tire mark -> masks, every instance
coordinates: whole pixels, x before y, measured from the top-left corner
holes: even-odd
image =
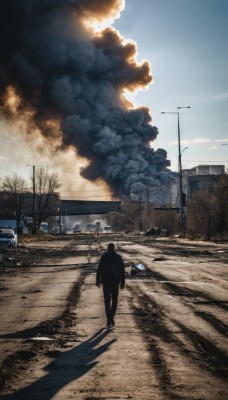
[[[189,298],[197,297],[202,300],[195,301],[194,304],[207,304],[214,305],[224,310],[228,310],[228,306],[226,305],[227,301],[221,301],[213,298],[204,293],[194,290],[185,287],[183,288],[175,284],[170,282],[165,282],[169,279],[157,271],[153,271],[150,267],[151,275],[151,277],[156,281],[160,283],[161,281],[162,285],[173,295],[176,296],[191,297]]]
[[[228,326],[220,320],[211,314],[203,311],[196,311],[195,314],[206,320],[208,322],[218,331],[223,334],[223,335],[228,336]]]
[[[133,310],[135,308],[135,316],[140,329],[144,332],[148,341],[151,353],[152,363],[156,362],[156,358],[164,361],[162,362],[159,361],[157,366],[159,371],[159,375],[162,376],[161,385],[165,385],[162,390],[166,391],[169,390],[170,381],[168,369],[163,355],[157,344],[156,337],[165,343],[171,343],[173,348],[185,358],[187,357],[192,361],[219,378],[223,380],[227,378],[228,374],[228,361],[226,355],[213,343],[202,335],[190,329],[176,320],[171,320],[181,331],[186,337],[192,341],[197,351],[197,353],[190,351],[184,342],[177,337],[173,331],[168,328],[165,321],[168,317],[160,308],[156,302],[142,291],[136,290],[130,288],[141,307],[137,310],[132,303]]]
[[[222,378],[228,378],[228,358],[223,351],[216,346],[216,345],[199,333],[188,328],[184,325],[177,321],[173,321],[182,331],[186,335],[188,339],[190,339],[198,353],[199,362],[205,367],[206,367],[215,374],[220,376]]]
[[[10,334],[1,335],[0,338],[15,339],[13,338],[24,339],[31,343],[29,352],[25,352],[24,350],[17,350],[2,360],[1,366],[0,385],[0,390],[4,390],[9,380],[12,383],[20,377],[21,373],[27,370],[31,367],[34,357],[40,356],[42,350],[47,351],[47,347],[53,346],[64,347],[65,341],[62,336],[71,334],[67,330],[75,324],[75,317],[72,313],[76,306],[81,296],[81,287],[84,282],[85,278],[89,271],[82,271],[78,280],[73,286],[66,300],[66,305],[65,309],[60,316],[49,320],[43,321],[36,326]],[[47,342],[35,342],[30,339],[37,336],[56,335],[60,335],[55,341]],[[27,356],[26,363],[24,361]]]
[[[158,341],[160,338],[163,342],[175,344],[178,349],[182,348],[182,343],[166,326],[163,320],[163,314],[155,301],[141,291],[129,288],[134,294],[134,299],[136,298],[140,304],[139,308],[135,307],[132,301],[131,307],[133,308],[136,322],[139,328],[142,332],[148,344],[148,348],[150,352],[151,360],[151,364],[158,379],[160,388],[164,395],[167,399],[184,400],[188,400],[181,394],[181,398],[172,387],[171,372],[167,365],[165,355]]]

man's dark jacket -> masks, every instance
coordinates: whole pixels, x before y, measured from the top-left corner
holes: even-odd
[[[125,270],[124,263],[122,257],[113,250],[109,250],[103,254],[100,259],[96,277],[96,284],[99,285],[101,284],[106,285],[119,285],[120,283],[121,287],[123,287],[125,283]]]

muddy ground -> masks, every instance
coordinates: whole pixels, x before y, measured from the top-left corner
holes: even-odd
[[[9,400],[56,399],[97,400],[102,399],[167,400],[224,400],[228,398],[228,341],[228,320],[227,316],[228,302],[227,290],[228,242],[213,243],[171,238],[153,238],[134,235],[114,235],[98,236],[78,234],[51,238],[47,241],[20,244],[17,250],[6,251],[0,265],[0,310],[1,314],[0,337],[0,361],[1,365],[0,388],[0,398]],[[126,286],[120,292],[115,328],[106,329],[102,290],[95,286],[95,276],[98,259],[110,240],[114,242],[124,259],[126,267]],[[131,275],[132,267],[141,262],[147,269],[140,274]]]

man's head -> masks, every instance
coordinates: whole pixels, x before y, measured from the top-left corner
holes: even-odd
[[[108,251],[114,251],[115,250],[115,246],[114,243],[109,243],[108,246]]]

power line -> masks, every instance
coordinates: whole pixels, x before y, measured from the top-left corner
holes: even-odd
[[[223,162],[228,161],[227,159],[223,160],[189,160],[185,159],[182,161],[189,162],[221,162],[219,163]]]

